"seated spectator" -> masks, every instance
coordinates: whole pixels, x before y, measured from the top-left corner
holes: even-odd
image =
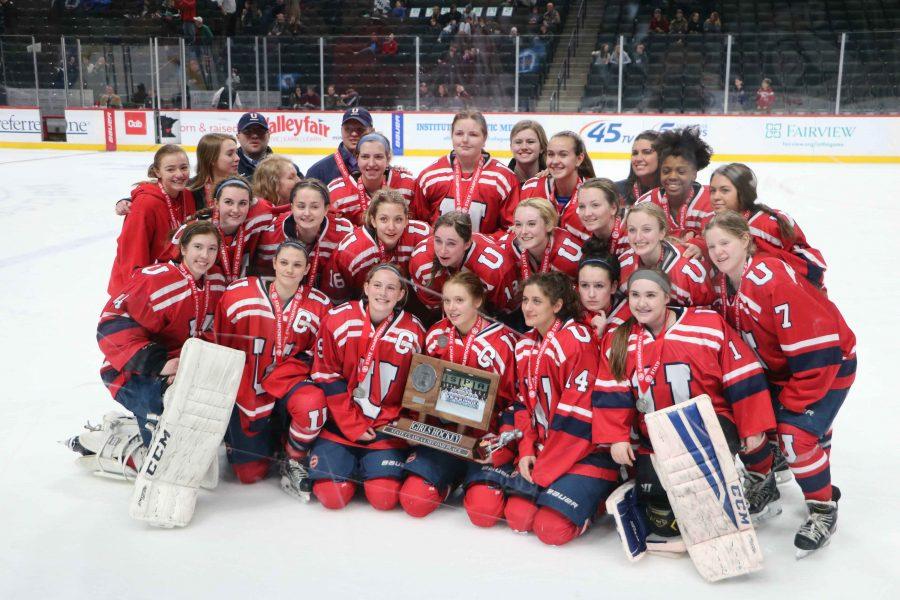
[[[359,105],[360,101],[360,95],[354,88],[350,87],[345,93],[340,96],[341,106],[344,108],[349,108],[354,107]]]
[[[321,100],[318,94],[316,93],[314,85],[308,85],[305,93],[300,96],[299,101],[299,108],[318,109],[321,107]]]
[[[653,12],[649,27],[650,33],[668,33],[670,30],[670,24],[667,18],[662,14],[662,10],[660,8],[656,8]]]
[[[432,15],[429,21],[429,30],[433,33],[440,33],[441,27],[435,14]]]
[[[163,0],[162,9],[160,15],[163,22],[168,25],[172,25],[176,23],[180,23],[180,13],[175,5],[175,0]]]
[[[468,48],[464,50],[462,57],[462,63],[464,64],[471,65],[475,63],[477,59],[478,54],[478,50],[475,48]]]
[[[213,39],[213,32],[204,22],[200,16],[194,18],[196,33],[196,43],[200,45],[212,45]]]
[[[288,103],[291,108],[296,109],[301,108],[303,93],[302,86],[298,81],[295,85],[295,89],[291,92]]]
[[[538,36],[542,41],[544,43],[548,45],[552,43],[553,36],[553,32],[550,27],[546,22],[543,22],[540,27],[538,34]]]
[[[247,0],[245,4],[241,17],[241,30],[244,35],[257,35],[261,32],[262,14],[256,3],[251,0]]]
[[[390,16],[395,19],[404,20],[406,16],[406,10],[402,1],[403,0],[397,0],[394,5],[390,13]]]
[[[609,65],[611,60],[611,54],[610,47],[608,43],[603,43],[600,49],[592,52],[591,54],[593,58],[593,65]]]
[[[529,33],[536,34],[538,31],[543,20],[542,15],[539,10],[539,9],[535,4],[532,9],[528,19],[528,26],[527,30]]]
[[[284,13],[280,13],[276,15],[275,20],[270,31],[269,31],[268,35],[274,37],[279,37],[287,34],[289,30],[285,15]]]
[[[428,110],[433,108],[434,104],[434,96],[429,85],[425,82],[420,82],[419,89],[419,106],[420,110]]]
[[[450,20],[447,24],[441,31],[437,39],[439,43],[449,42],[455,35],[458,29],[458,24],[456,20]]]
[[[648,62],[648,58],[646,52],[646,46],[642,43],[638,43],[635,48],[635,52],[632,61],[632,65],[636,67],[640,67],[642,69],[646,69]]]
[[[746,110],[748,101],[747,94],[743,82],[742,77],[739,76],[734,78],[733,84],[731,104],[733,108],[733,110],[737,112]]]
[[[98,106],[108,108],[123,108],[121,97],[115,93],[114,88],[110,85],[105,85],[104,94],[99,97]]]
[[[149,106],[151,102],[151,99],[144,83],[138,83],[136,89],[136,91],[132,94],[131,99],[132,104],[137,108],[145,108]]]
[[[554,5],[551,1],[546,4],[546,9],[542,17],[544,22],[548,24],[549,27],[554,33],[558,31],[561,26],[561,16],[558,10],[556,10]]]
[[[464,109],[469,107],[471,103],[472,99],[470,95],[462,84],[455,84],[455,99],[456,103],[453,108],[460,108]]]
[[[684,15],[683,10],[679,8],[676,11],[675,17],[671,21],[669,27],[669,33],[676,34],[686,34],[688,27],[688,22]]]
[[[324,99],[325,110],[337,110],[341,108],[341,98],[336,92],[335,85],[331,84],[326,87],[326,93]]]
[[[692,12],[687,25],[687,33],[703,33],[703,24],[701,21],[700,13],[696,11]]]
[[[386,56],[394,56],[398,53],[399,47],[394,34],[390,33],[381,46],[381,53]]]
[[[470,15],[465,20],[460,23],[457,34],[460,36],[465,36],[467,37],[472,35],[472,31],[473,19]]]
[[[370,39],[366,46],[359,50],[353,53],[357,55],[368,53],[374,56],[378,54],[380,46],[378,39],[377,34],[373,32],[370,37]]]
[[[708,19],[704,23],[704,33],[722,33],[722,24],[719,13],[714,10],[710,15]]]
[[[763,78],[760,88],[756,91],[756,109],[765,113],[771,113],[775,100],[775,92],[771,85],[771,80],[768,78]]]
[[[451,99],[449,92],[445,84],[442,83],[438,85],[437,92],[434,97],[433,108],[439,109],[448,107]]]
[[[620,46],[617,43],[610,54],[609,63],[613,65],[618,65],[619,63]],[[630,64],[632,60],[627,51],[622,50],[622,62],[623,66]]]

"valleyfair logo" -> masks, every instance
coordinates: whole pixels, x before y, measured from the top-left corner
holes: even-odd
[[[303,134],[318,136],[324,138],[328,137],[331,127],[320,119],[312,120],[308,114],[301,118],[280,114],[276,117],[267,119],[270,134],[286,133],[297,137]]]
[[[623,123],[602,120],[598,121],[593,121],[585,125],[579,132],[580,136],[593,140],[598,143],[615,143],[617,142],[628,143],[632,142],[635,136],[622,133]]]

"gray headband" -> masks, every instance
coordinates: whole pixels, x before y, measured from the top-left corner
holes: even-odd
[[[649,269],[643,268],[636,271],[629,277],[628,284],[628,288],[630,289],[634,282],[640,280],[648,280],[656,283],[667,295],[671,295],[671,285],[666,275],[659,271],[654,269]]]
[[[373,132],[363,136],[359,141],[357,145],[357,154],[362,144],[368,142],[377,142],[383,145],[386,154],[391,156],[391,148],[390,141],[383,135],[377,132]]]

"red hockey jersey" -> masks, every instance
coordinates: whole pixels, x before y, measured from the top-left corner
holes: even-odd
[[[602,343],[603,339],[613,332],[616,328],[620,326],[632,316],[627,298],[623,298],[621,294],[616,294],[612,300],[612,308],[606,316],[606,325],[601,335],[598,335],[592,324],[592,319],[598,314],[583,308],[583,314],[581,318],[578,322],[585,326],[593,333],[594,339],[599,348]]]
[[[473,234],[471,247],[464,257],[462,267],[474,273],[485,286],[489,303],[494,310],[505,312],[513,310],[516,289],[515,268],[504,256],[503,250],[492,238],[478,234]],[[434,309],[441,306],[441,291],[450,274],[447,268],[440,267],[435,258],[434,249],[434,239],[433,234],[418,244],[414,250],[409,265],[409,271],[418,297],[426,307]]]
[[[193,195],[186,190],[174,198],[169,198],[157,182],[146,182],[138,185],[131,192],[131,210],[124,220],[120,234],[117,240],[117,251],[108,286],[108,294],[113,297],[129,282],[135,270],[152,264],[159,260],[166,261],[172,235],[185,221],[186,217],[196,213],[196,208]]]
[[[255,254],[261,235],[272,225],[272,216],[267,206],[257,201],[249,210],[246,220],[235,233],[229,235],[219,230],[222,237],[223,243],[219,250],[216,262],[209,272],[208,276],[219,275],[226,285],[240,278],[245,277],[251,261],[251,257]],[[167,256],[167,260],[175,260],[180,259],[180,240],[185,228],[184,224],[174,235]]]
[[[683,255],[683,247],[663,240],[660,260],[656,267],[666,273],[670,279],[672,292],[672,303],[684,306],[712,306],[715,296],[709,274],[705,266],[698,259],[686,259]],[[621,270],[620,281],[620,291],[626,292],[629,277],[641,267],[640,258],[630,249],[619,258]]]
[[[421,221],[412,220],[400,237],[394,249],[381,252],[379,243],[374,232],[368,227],[357,227],[342,240],[333,254],[329,263],[327,281],[343,284],[343,287],[332,286],[335,293],[340,293],[339,298],[358,297],[361,292],[368,271],[375,265],[383,261],[395,263],[405,272],[414,248],[432,233],[429,225]]]
[[[403,311],[396,312],[388,318],[390,322],[382,337],[376,342],[371,366],[366,376],[360,382],[360,373],[368,348],[368,341],[376,332],[367,315],[365,304],[361,301],[352,301],[331,309],[326,317],[319,335],[316,355],[313,366],[312,378],[322,389],[325,395],[330,416],[320,436],[342,444],[375,449],[405,446],[405,442],[397,438],[383,439],[364,444],[355,442],[369,427],[378,428],[396,419],[401,411],[401,403],[412,355],[421,351],[425,333],[423,326],[417,318]],[[355,398],[352,393],[358,386],[369,391],[366,398]]]
[[[629,433],[637,415],[642,446],[646,450],[651,449],[643,413],[638,413],[635,406],[639,399],[649,403],[653,410],[659,410],[702,394],[709,395],[716,413],[734,422],[741,439],[776,427],[766,378],[752,351],[714,310],[676,307],[676,322],[657,339],[644,327],[636,325],[629,338],[625,381],[616,381],[610,372],[608,358],[613,336],[607,336],[604,341],[593,401],[595,413],[594,442],[606,444],[629,441]],[[637,358],[638,330],[643,340],[643,369],[646,373],[659,361],[658,370],[646,392],[641,392],[637,377]]]
[[[328,185],[330,198],[329,213],[348,220],[355,226],[363,225],[364,217],[371,200],[371,195],[363,189],[365,197],[360,202],[358,181],[360,173],[353,173],[349,180],[342,177],[335,178]],[[410,174],[395,168],[390,168],[385,171],[383,187],[398,190],[410,205],[413,200],[416,180],[414,176]]]
[[[190,274],[179,265],[169,263],[148,266],[136,272],[119,294],[107,302],[102,312],[97,330],[97,340],[104,358],[101,370],[101,378],[114,397],[133,374],[157,375],[167,360],[179,356],[182,345],[189,337],[202,335],[211,330],[216,306],[224,290],[224,285],[204,279],[195,282]]]
[[[567,203],[563,206],[559,203],[554,180],[552,176],[547,175],[542,177],[534,177],[522,184],[520,195],[520,201],[532,197],[548,199],[557,210],[559,217],[559,222],[558,226],[579,239],[585,240],[591,235],[585,230],[577,211],[577,199],[578,191],[584,180],[579,177],[575,190]],[[515,207],[510,215],[512,221]]]
[[[836,385],[844,360],[855,361],[856,338],[833,303],[806,280],[798,276],[789,265],[776,258],[760,255],[751,258],[737,294],[728,294],[724,307],[721,300],[722,278],[718,279],[716,286],[718,293],[717,308],[725,314],[729,323],[737,329],[756,353],[771,383],[781,388],[777,400],[789,410],[802,413],[807,406],[819,400]],[[848,388],[852,378],[842,385]]]
[[[636,203],[651,202],[663,209],[668,221],[668,235],[684,240],[688,234],[692,234],[696,238],[702,238],[702,228],[704,221],[712,216],[714,211],[712,206],[708,187],[695,182],[693,186],[693,193],[682,206],[675,217],[673,217],[663,188],[659,187],[653,189],[639,198]]]
[[[287,394],[293,384],[309,378],[312,350],[322,319],[331,306],[329,299],[316,289],[308,290],[296,306],[293,298],[282,309],[281,356],[276,356],[276,347],[279,343],[275,308],[270,298],[272,280],[250,277],[235,281],[226,290],[217,307],[214,328],[216,343],[241,350],[245,353],[245,366],[236,402],[239,409],[241,425],[247,433],[256,430],[256,425],[267,421],[274,407],[276,399]]]
[[[342,289],[339,282],[331,282],[327,280],[328,265],[333,252],[338,245],[353,229],[352,224],[345,219],[327,215],[322,223],[316,244],[312,247],[308,247],[310,264],[310,268],[304,284],[320,290],[330,297],[333,293],[339,296]],[[264,274],[273,274],[272,262],[279,244],[289,239],[297,241],[295,221],[292,214],[288,212],[280,215],[262,235],[257,247],[256,258],[257,269]]]
[[[462,178],[460,184],[462,198],[456,198],[454,169],[455,155],[451,153],[425,168],[420,174],[416,182],[412,211],[415,218],[433,224],[441,214],[456,210],[466,197],[471,197],[471,204],[468,211],[472,219],[473,231],[488,234],[506,230],[511,224],[511,208],[518,204],[519,186],[516,176],[507,166],[485,154],[483,168],[477,183],[472,181],[474,173]],[[477,188],[469,195],[472,184]]]
[[[530,252],[527,257],[528,265],[523,273],[523,254],[518,245],[515,234],[511,231],[498,238],[498,243],[511,263],[515,266],[515,275],[520,287],[522,281],[532,274],[540,272],[559,271],[570,277],[573,281],[577,278],[578,266],[582,256],[580,241],[567,231],[558,227],[553,232],[540,264]],[[544,263],[546,261],[546,268],[542,268]]]
[[[517,344],[515,350],[518,392],[515,408],[515,426],[524,433],[518,447],[519,456],[537,456],[532,476],[538,486],[546,487],[573,468],[576,464],[596,450],[592,438],[592,420],[591,396],[594,385],[599,354],[597,346],[593,343],[591,332],[584,326],[570,320],[561,325],[540,356],[540,351],[543,340],[536,330],[529,330]]]

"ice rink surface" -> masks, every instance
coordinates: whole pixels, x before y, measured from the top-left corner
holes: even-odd
[[[113,200],[129,194],[130,184],[144,177],[152,154],[0,150],[0,218],[5,227],[0,253],[0,317],[2,321],[0,423],[0,598],[346,598],[757,598],[896,598],[898,593],[897,556],[900,459],[895,440],[900,421],[897,387],[900,280],[897,275],[900,176],[897,166],[826,164],[755,164],[762,201],[791,213],[829,262],[826,286],[858,337],[859,376],[836,423],[831,474],[842,490],[838,531],[829,547],[801,561],[795,560],[792,539],[805,514],[799,490],[793,482],[782,487],[784,513],[757,530],[767,560],[762,573],[712,585],[703,582],[688,559],[650,557],[634,565],[626,562],[610,519],[601,519],[586,535],[563,548],[545,547],[532,536],[515,535],[503,525],[484,531],[470,525],[457,499],[421,521],[398,510],[380,514],[359,499],[342,512],[329,512],[316,503],[301,505],[282,492],[274,479],[242,487],[228,474],[215,492],[201,492],[193,522],[184,530],[155,530],[128,518],[130,486],[87,475],[76,468],[73,454],[57,442],[78,433],[83,423],[117,407],[98,377],[101,357],[94,338],[121,220],[113,214]],[[598,174],[616,179],[626,176],[627,162],[596,162]],[[432,159],[399,157],[394,161],[416,172]],[[294,158],[304,171],[314,161],[303,156]],[[699,177],[706,184],[713,165]]]

